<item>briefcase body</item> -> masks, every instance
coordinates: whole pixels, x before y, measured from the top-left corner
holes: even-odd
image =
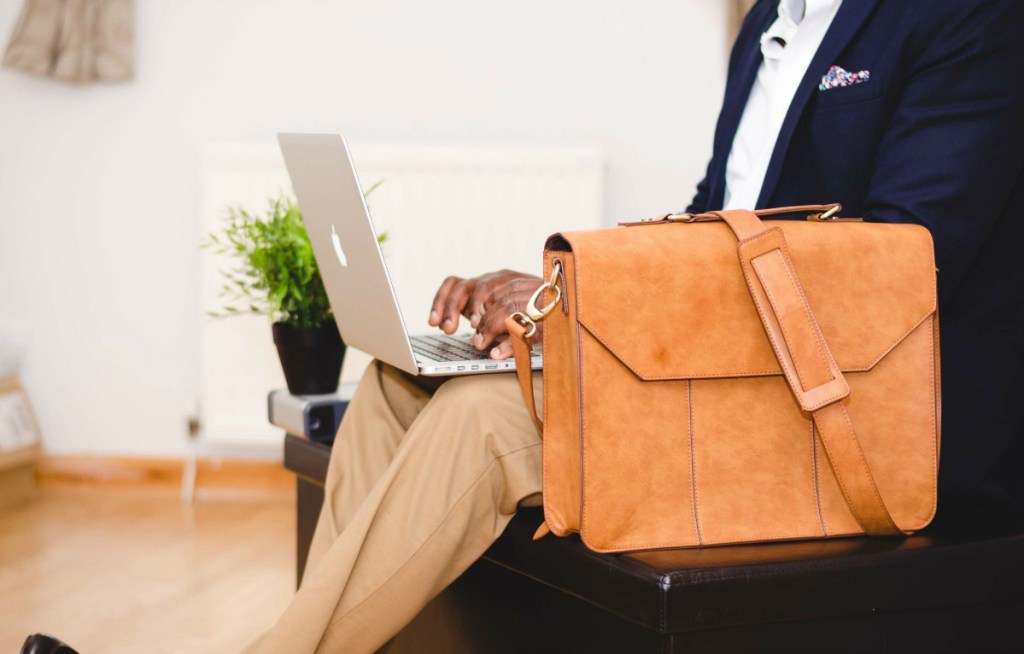
[[[875,224],[829,217],[835,206],[776,209],[815,213],[812,220],[760,220],[776,212],[728,212],[670,218],[550,237],[544,251],[545,284],[527,316],[519,314],[508,322],[520,357],[533,327],[544,321],[543,488],[546,527],[559,536],[578,531],[589,548],[602,552],[861,535],[901,535],[929,524],[936,510],[940,404],[938,318],[933,244],[928,230],[916,225]]]

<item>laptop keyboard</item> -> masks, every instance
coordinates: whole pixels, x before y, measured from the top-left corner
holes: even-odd
[[[487,353],[476,350],[471,344],[469,335],[461,335],[451,336],[443,334],[437,335],[421,335],[409,337],[413,350],[418,356],[434,361],[456,361],[488,359]]]

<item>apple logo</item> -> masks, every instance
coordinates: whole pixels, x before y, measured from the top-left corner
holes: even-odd
[[[347,259],[341,245],[340,239],[335,230],[333,224],[331,227],[332,234],[331,238],[333,243],[337,258],[343,267],[347,267]]]

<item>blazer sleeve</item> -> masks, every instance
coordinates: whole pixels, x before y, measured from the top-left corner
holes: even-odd
[[[933,234],[943,296],[950,297],[957,289],[1009,201],[1024,170],[1024,1],[977,2],[935,4],[955,7],[955,15],[928,15],[933,3],[919,3],[924,23],[934,27],[916,43],[908,43],[907,53],[914,49],[921,55],[911,59],[896,106],[879,147],[865,205],[865,219],[884,222],[911,222],[926,226]]]

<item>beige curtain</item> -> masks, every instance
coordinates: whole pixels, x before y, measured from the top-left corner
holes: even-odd
[[[133,0],[24,0],[24,5],[3,59],[3,67],[75,82],[108,81],[124,81],[133,77]]]

